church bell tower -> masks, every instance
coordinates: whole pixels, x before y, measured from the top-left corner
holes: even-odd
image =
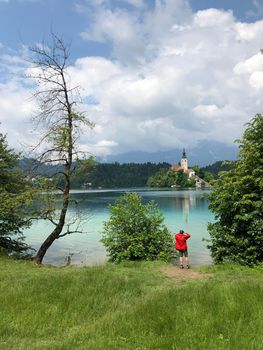
[[[185,150],[184,148],[183,150],[181,162],[181,166],[184,172],[186,172],[188,169],[188,162]]]

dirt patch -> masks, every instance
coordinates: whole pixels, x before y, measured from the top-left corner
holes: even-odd
[[[212,274],[210,273],[202,273],[195,271],[192,269],[181,269],[178,267],[173,266],[171,267],[164,267],[160,269],[160,272],[169,277],[175,278],[178,280],[206,280],[212,276]]]

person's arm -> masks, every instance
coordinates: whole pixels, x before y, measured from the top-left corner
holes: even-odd
[[[184,233],[184,236],[186,240],[190,238],[192,236],[188,233]]]

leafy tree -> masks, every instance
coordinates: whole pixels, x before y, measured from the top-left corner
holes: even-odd
[[[68,75],[69,61],[69,48],[62,40],[53,34],[51,46],[45,43],[32,48],[30,51],[32,55],[30,61],[33,65],[31,78],[35,79],[38,85],[37,91],[34,96],[38,104],[39,112],[34,116],[33,120],[42,132],[41,138],[38,146],[42,146],[43,151],[38,159],[41,163],[50,164],[59,164],[62,177],[62,184],[58,188],[62,194],[61,207],[56,211],[51,209],[45,218],[50,220],[54,227],[52,231],[41,245],[34,258],[36,263],[41,264],[46,252],[55,240],[77,231],[79,226],[74,218],[72,224],[66,220],[70,199],[71,180],[74,168],[74,164],[73,160],[78,157],[78,138],[85,125],[92,128],[93,124],[88,120],[84,114],[79,111],[78,105],[81,101],[79,97],[79,92],[77,87],[71,86]]]
[[[0,211],[0,251],[1,251],[7,254],[12,254],[16,253],[20,254],[26,251],[29,247],[24,242],[24,238],[22,230],[30,226],[31,222],[29,215],[28,209],[32,202],[35,192],[31,187],[29,182],[19,170],[17,166],[18,164],[19,155],[9,148],[5,137],[0,132],[0,204],[1,202]]]
[[[198,165],[194,165],[192,168],[195,172],[196,175],[201,178],[204,179],[204,176],[205,174],[202,168],[201,169]]]
[[[91,178],[91,174],[95,171],[96,167],[96,163],[93,157],[91,156],[87,159],[78,159],[75,165],[75,168],[73,173],[72,174],[71,182],[73,188],[80,188],[87,185],[87,183],[92,183]]]
[[[164,219],[162,214],[158,210],[154,201],[147,204],[143,204],[140,196],[134,193],[129,193],[118,199],[115,204],[110,206],[110,211],[111,215],[109,221],[104,223],[104,229],[102,241],[106,247],[112,262],[119,262],[125,260],[150,260],[161,259],[168,260],[172,254],[173,241],[172,237],[168,230],[163,223]]]
[[[210,173],[205,171],[204,174],[203,180],[209,183],[211,183],[214,179],[214,178],[213,174]]]
[[[162,168],[157,173],[150,177],[149,178],[147,182],[147,186],[152,187],[159,187],[157,188],[166,187],[171,187],[171,186],[176,184],[177,178],[177,174],[173,171],[169,169],[169,170]]]
[[[196,165],[192,167],[195,172],[195,176],[196,175],[205,181],[209,183],[214,180],[214,175],[208,171],[203,170],[206,168],[201,168],[197,165]]]
[[[248,123],[242,139],[237,141],[240,145],[239,160],[235,163],[235,167],[229,171],[221,173],[219,179],[214,183],[211,198],[210,209],[214,212],[216,219],[216,223],[209,223],[208,228],[211,238],[209,246],[213,259],[217,262],[221,262],[225,260],[250,265],[262,262],[263,258],[263,161],[263,119],[262,115],[258,114]]]
[[[181,169],[178,173],[177,171],[177,177],[176,184],[177,186],[182,188],[189,187],[188,175],[182,170]]]
[[[164,168],[162,168],[156,173],[152,176],[148,178],[147,185],[147,186],[152,187],[159,187],[157,188],[165,187],[169,187],[176,186],[181,188],[185,188],[195,186],[195,181],[190,179],[188,179],[188,175],[183,172],[183,170],[178,172],[174,172],[174,171],[170,169],[168,170]]]

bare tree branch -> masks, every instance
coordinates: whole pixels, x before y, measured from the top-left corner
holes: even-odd
[[[62,179],[63,185],[60,184],[59,188],[62,192],[62,202],[58,215],[56,210],[49,210],[44,213],[44,217],[55,225],[54,229],[42,244],[34,258],[37,263],[41,264],[44,256],[49,248],[55,240],[65,236],[74,232],[81,232],[80,228],[81,224],[75,218],[68,222],[66,220],[66,216],[70,202],[71,175],[74,169],[73,158],[78,156],[79,152],[77,148],[77,143],[84,125],[92,129],[94,127],[94,123],[86,117],[84,113],[78,111],[78,105],[82,102],[79,90],[79,86],[71,86],[68,74],[70,47],[59,37],[53,33],[51,35],[52,45],[48,46],[43,40],[41,44],[31,48],[30,51],[32,55],[30,62],[32,66],[30,78],[36,81],[38,88],[33,97],[37,102],[39,110],[32,118],[32,121],[38,128],[43,126],[42,135],[38,143],[33,150],[45,147],[38,158],[39,163],[49,163],[61,164],[63,169],[57,173],[63,175]],[[47,197],[47,205],[52,205],[51,201]],[[58,216],[57,220],[53,218]]]

